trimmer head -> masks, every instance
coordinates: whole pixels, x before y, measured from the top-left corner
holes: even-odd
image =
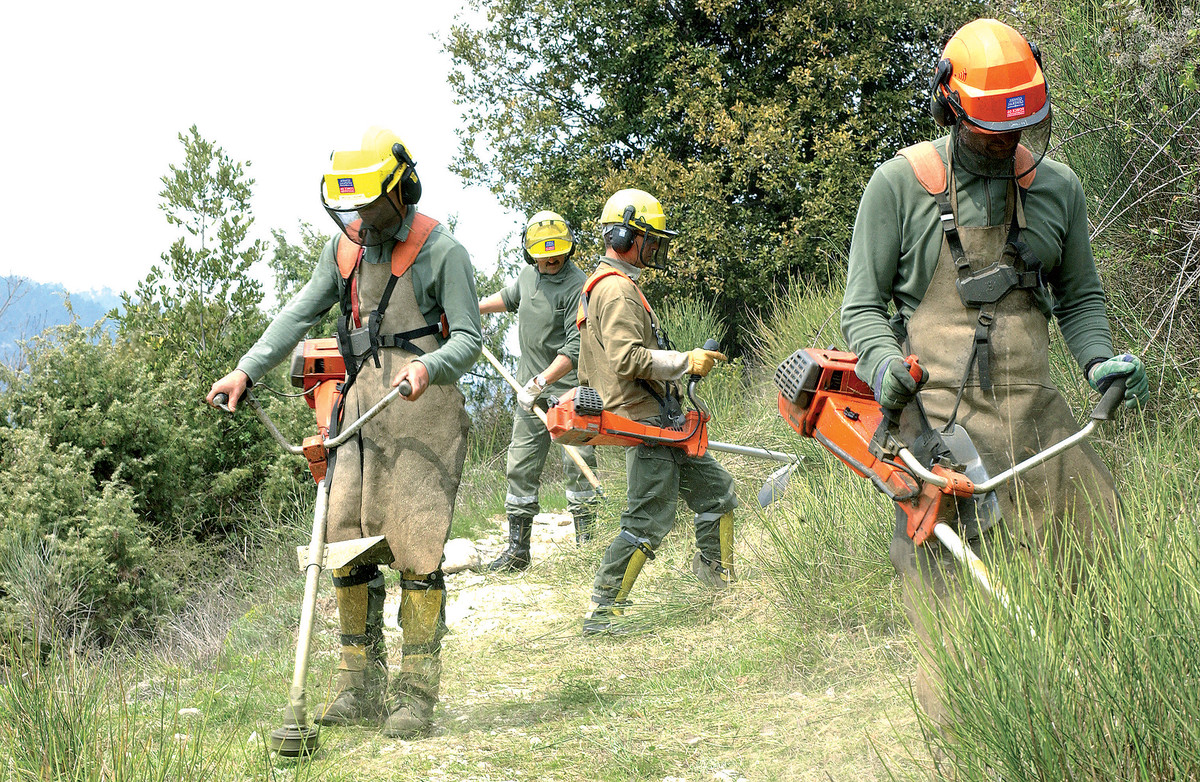
[[[287,725],[270,733],[269,744],[272,751],[283,757],[293,758],[312,755],[318,748],[319,742],[319,730],[313,727],[292,725]]]

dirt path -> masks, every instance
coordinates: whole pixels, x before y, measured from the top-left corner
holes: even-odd
[[[676,529],[638,580],[635,607],[645,631],[624,637],[581,638],[580,619],[587,604],[594,568],[612,531],[577,549],[569,515],[555,512],[535,518],[532,569],[518,574],[496,574],[466,569],[447,575],[449,634],[443,643],[442,691],[432,736],[416,741],[392,740],[364,727],[330,730],[323,739],[329,758],[337,758],[337,779],[374,780],[652,780],[656,782],[724,782],[766,780],[864,780],[902,778],[929,761],[909,756],[918,732],[903,683],[909,656],[906,638],[878,638],[852,627],[799,637],[779,615],[763,585],[752,542],[745,542],[741,584],[719,595],[703,589],[690,573],[691,541]],[[496,533],[475,543],[456,543],[450,550],[476,566],[490,561],[506,544],[502,518]],[[394,603],[387,608],[387,635],[395,669],[401,638]]]

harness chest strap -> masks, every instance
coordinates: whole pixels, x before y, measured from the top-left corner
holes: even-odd
[[[1020,204],[1016,203],[1010,185],[1009,196],[1012,214],[1007,243],[1026,266],[1022,271],[998,260],[986,268],[973,272],[959,235],[948,169],[932,142],[922,142],[901,150],[898,154],[908,161],[919,183],[934,198],[939,210],[939,220],[958,275],[956,286],[965,307],[980,309],[973,348],[963,380],[963,388],[972,366],[978,362],[980,386],[986,391],[991,389],[990,364],[990,332],[998,302],[1015,289],[1034,289],[1042,286],[1041,263],[1020,239],[1023,222]],[[1035,178],[1036,172],[1030,151],[1022,145],[1018,145],[1014,157],[1014,172],[1027,171],[1015,181],[1023,195]]]
[[[418,355],[424,354],[411,340],[439,332],[444,339],[450,335],[447,316],[444,312],[439,321],[424,327],[396,334],[379,335],[378,330],[395,284],[411,267],[439,221],[418,212],[414,217],[406,241],[394,244],[390,264],[391,276],[377,308],[370,314],[368,321],[368,334],[371,338],[371,345],[358,345],[369,349],[380,347],[400,347]],[[336,258],[339,272],[343,280],[348,280],[342,303],[343,317],[349,315],[352,320],[354,330],[362,328],[358,292],[358,278],[354,273],[361,263],[365,248],[338,239]],[[363,351],[353,350],[354,355],[361,355]]]

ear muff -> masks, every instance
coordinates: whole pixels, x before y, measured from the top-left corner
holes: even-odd
[[[636,213],[636,207],[629,204],[624,210],[622,223],[614,225],[609,236],[609,243],[614,250],[623,253],[629,251],[632,247],[636,232],[630,225],[630,221]]]
[[[384,180],[383,189],[386,193],[393,177],[399,175],[401,179],[399,184],[401,203],[405,205],[413,205],[419,201],[422,193],[422,186],[415,170],[415,162],[402,144],[397,142],[392,145],[392,155],[397,159],[398,169]]]
[[[527,248],[526,239],[527,236],[528,226],[522,229],[521,240],[522,254],[526,263],[533,265],[536,265],[537,259],[530,254]]]
[[[930,112],[936,124],[942,127],[948,127],[955,124],[956,119],[954,110],[947,99],[944,90],[948,89],[949,80],[953,70],[952,63],[947,59],[939,59],[930,83]]]

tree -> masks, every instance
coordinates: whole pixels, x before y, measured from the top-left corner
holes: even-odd
[[[163,266],[155,265],[132,296],[123,294],[125,313],[117,317],[125,334],[135,331],[166,355],[188,354],[197,358],[218,347],[223,361],[230,349],[245,347],[245,336],[262,328],[257,308],[262,299],[261,285],[249,276],[250,267],[263,256],[264,242],[247,239],[254,220],[249,207],[254,180],[244,173],[250,162],[237,163],[220,147],[201,137],[195,125],[178,137],[184,148],[183,165],[170,165],[168,174],[162,177],[161,208],[169,224],[182,228],[184,233],[161,258]]]
[[[673,246],[671,271],[647,275],[650,296],[670,295],[715,300],[737,343],[752,314],[798,275],[823,277],[847,247],[858,198],[873,168],[906,144],[932,135],[925,94],[929,71],[946,35],[980,6],[961,2],[948,11],[909,0],[865,0],[859,3],[812,0],[680,3],[675,0],[566,0],[554,4],[524,0],[475,0],[475,10],[486,12],[486,25],[456,24],[445,42],[455,61],[450,81],[465,109],[457,171],[466,181],[488,185],[508,207],[527,212],[553,207],[580,227],[583,241],[599,248],[594,222],[607,195],[623,187],[640,187],[658,195],[680,237]]]

